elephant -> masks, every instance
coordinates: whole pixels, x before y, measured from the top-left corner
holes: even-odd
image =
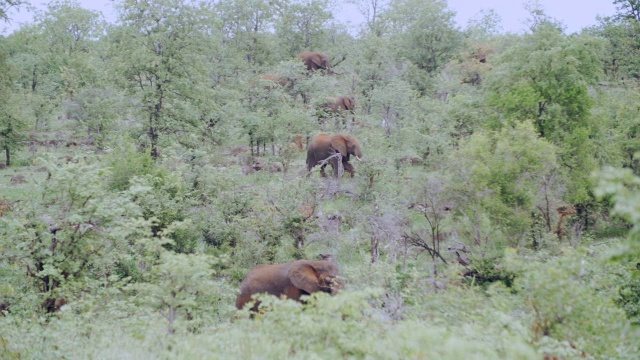
[[[267,90],[271,90],[275,88],[275,84],[277,84],[284,89],[292,89],[295,83],[295,79],[281,76],[276,74],[262,74],[258,76],[264,81],[274,83],[263,87]]]
[[[330,76],[334,72],[331,69],[330,61],[328,57],[322,53],[316,52],[305,51],[298,54],[299,58],[301,58],[305,65],[309,71],[315,71],[319,69],[325,69]]]
[[[320,162],[339,152],[342,156],[342,163],[344,170],[350,173],[351,177],[354,177],[355,170],[349,162],[350,155],[354,155],[358,161],[362,159],[361,143],[354,137],[350,135],[338,134],[331,135],[325,133],[321,133],[314,136],[309,142],[307,150],[307,171],[309,171]],[[338,178],[338,163],[336,157],[328,161],[332,167],[334,176]],[[324,169],[328,163],[321,164],[320,172],[322,177],[326,177]]]
[[[338,274],[339,270],[337,262],[333,256],[328,254],[322,254],[319,260],[299,260],[287,263],[258,265],[250,271],[240,285],[240,292],[236,300],[236,309],[241,309],[248,303],[253,301],[252,294],[266,293],[276,296],[284,296],[290,300],[301,301],[301,295],[309,295],[316,292],[325,292],[334,295],[342,288],[343,284]],[[250,310],[256,311],[259,305],[257,301]]]
[[[345,110],[353,112],[355,108],[355,102],[353,98],[349,96],[339,96],[335,98],[335,101],[327,103],[328,107],[333,111],[336,112],[340,111]]]
[[[4,316],[6,311],[7,311],[7,313],[10,306],[11,305],[7,302],[0,302],[0,315]]]
[[[324,118],[328,115],[333,116],[334,114],[339,116],[343,118],[343,125],[346,121],[347,114],[351,114],[352,118],[352,125],[355,121],[355,102],[353,98],[349,96],[339,96],[324,103],[318,116],[320,121],[324,124]]]

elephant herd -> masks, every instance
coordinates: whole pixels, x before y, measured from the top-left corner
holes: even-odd
[[[250,271],[240,285],[240,291],[236,300],[236,308],[241,309],[248,303],[252,304],[250,309],[255,312],[258,308],[259,302],[252,299],[253,295],[264,293],[299,301],[303,295],[308,295],[318,292],[324,292],[333,295],[343,287],[343,282],[339,275],[338,263],[332,255],[320,255],[320,260],[299,260],[287,263],[258,265]],[[327,165],[331,165],[334,177],[339,177],[344,169],[353,178],[356,170],[349,162],[352,154],[359,161],[362,157],[361,143],[354,136],[343,134],[332,134],[321,133],[312,137],[308,142],[306,163],[308,175],[315,166],[320,166],[320,173],[322,177],[326,177],[325,169]],[[334,74],[329,59],[326,55],[316,52],[303,52],[299,54],[308,71],[325,70],[329,75]],[[346,96],[340,96],[323,104],[322,108],[323,114],[343,115],[354,112],[355,104],[353,98]],[[270,81],[284,87],[292,86],[291,80],[274,75],[261,75],[262,79]]]
[[[349,163],[351,154],[360,161],[362,156],[361,146],[358,140],[353,136],[340,134],[331,135],[327,134],[318,134],[308,142],[306,163],[309,173],[315,165],[320,165],[321,176],[326,177],[325,166],[331,165],[335,178],[343,170],[349,173],[352,178],[355,173],[354,167]],[[349,96],[338,96],[323,103],[318,110],[318,118],[322,124],[327,117],[337,116],[345,118],[350,114],[352,118],[352,125],[355,121],[355,100]],[[330,58],[321,52],[305,51],[298,54],[308,72],[323,70],[329,75],[336,74],[332,69]],[[291,89],[295,80],[275,74],[261,74],[260,79],[287,89]],[[269,85],[264,88],[270,90],[273,85]]]
[[[317,116],[320,123],[324,125],[327,119],[333,117],[342,118],[343,124],[347,126],[346,117],[351,115],[351,125],[355,124],[355,101],[353,97],[345,95],[328,98],[317,107]],[[333,71],[329,57],[324,54],[319,52],[306,51],[298,54],[298,56],[302,61],[308,72],[313,72],[322,70],[329,75],[339,74]],[[272,90],[277,86],[290,91],[294,88],[295,82],[298,79],[274,74],[262,74],[258,76],[268,84],[264,86],[264,90]],[[306,103],[307,98],[303,95]]]
[[[352,124],[355,120],[355,102],[353,97],[343,95],[345,96],[338,96],[323,103],[318,110],[318,118],[323,125],[326,117],[338,116],[345,118],[349,113],[352,117]],[[325,70],[328,75],[338,74],[332,70],[329,58],[323,53],[306,51],[298,54],[299,58],[302,60],[308,71]]]
[[[260,302],[252,300],[254,294],[267,293],[278,297],[283,296],[289,299],[300,301],[302,295],[309,295],[316,292],[325,292],[333,295],[344,286],[338,274],[338,266],[334,257],[330,255],[320,255],[321,259],[316,261],[308,260],[300,260],[287,263],[258,265],[248,273],[240,286],[240,291],[236,300],[236,308],[241,309],[248,303],[253,303],[251,311],[257,311]],[[320,165],[321,176],[326,176],[324,169],[329,163],[332,167],[334,176],[338,177],[340,165],[353,177],[356,171],[349,162],[351,154],[360,161],[362,154],[360,142],[353,136],[342,134],[327,134],[321,133],[316,135],[310,140],[307,150],[307,168],[309,172],[315,165]]]

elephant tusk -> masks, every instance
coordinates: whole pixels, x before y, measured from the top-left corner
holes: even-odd
[[[360,157],[356,156],[355,157],[358,161],[362,161],[362,159]]]

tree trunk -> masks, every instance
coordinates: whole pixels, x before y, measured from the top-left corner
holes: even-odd
[[[158,135],[156,129],[152,126],[150,126],[149,129],[148,133],[150,138],[151,144],[151,149],[150,154],[151,156],[154,160],[158,158],[158,148],[157,150]]]
[[[377,262],[379,258],[380,253],[379,252],[379,240],[374,234],[371,238],[371,263],[373,264]]]
[[[11,165],[11,158],[10,149],[6,144],[4,148],[5,149],[6,165],[7,167]]]

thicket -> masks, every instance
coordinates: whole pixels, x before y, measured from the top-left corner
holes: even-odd
[[[0,39],[0,143],[4,152],[0,185],[0,358],[319,358],[636,359],[640,353],[640,119],[638,115],[637,16],[635,1],[616,0],[618,14],[576,34],[566,35],[561,24],[532,5],[530,27],[523,35],[501,33],[495,12],[485,12],[460,30],[444,0],[355,1],[367,20],[357,29],[335,22],[329,0],[279,1],[240,0],[202,3],[181,0],[119,1],[115,24],[71,1],[54,1],[29,24]],[[305,304],[263,296],[263,312],[254,316],[233,307],[238,285],[254,265],[314,257],[321,252],[336,256],[347,284],[339,295],[313,294]],[[356,178],[320,178],[316,170],[306,177],[304,142],[320,131],[350,133],[363,143],[364,162],[354,162]],[[346,94],[356,99],[355,122],[344,121],[337,115],[320,124],[317,115],[328,98]],[[330,56],[335,75],[307,71],[295,54],[305,50],[320,51]],[[21,1],[0,1],[0,18],[9,19],[13,6],[24,6]]]

